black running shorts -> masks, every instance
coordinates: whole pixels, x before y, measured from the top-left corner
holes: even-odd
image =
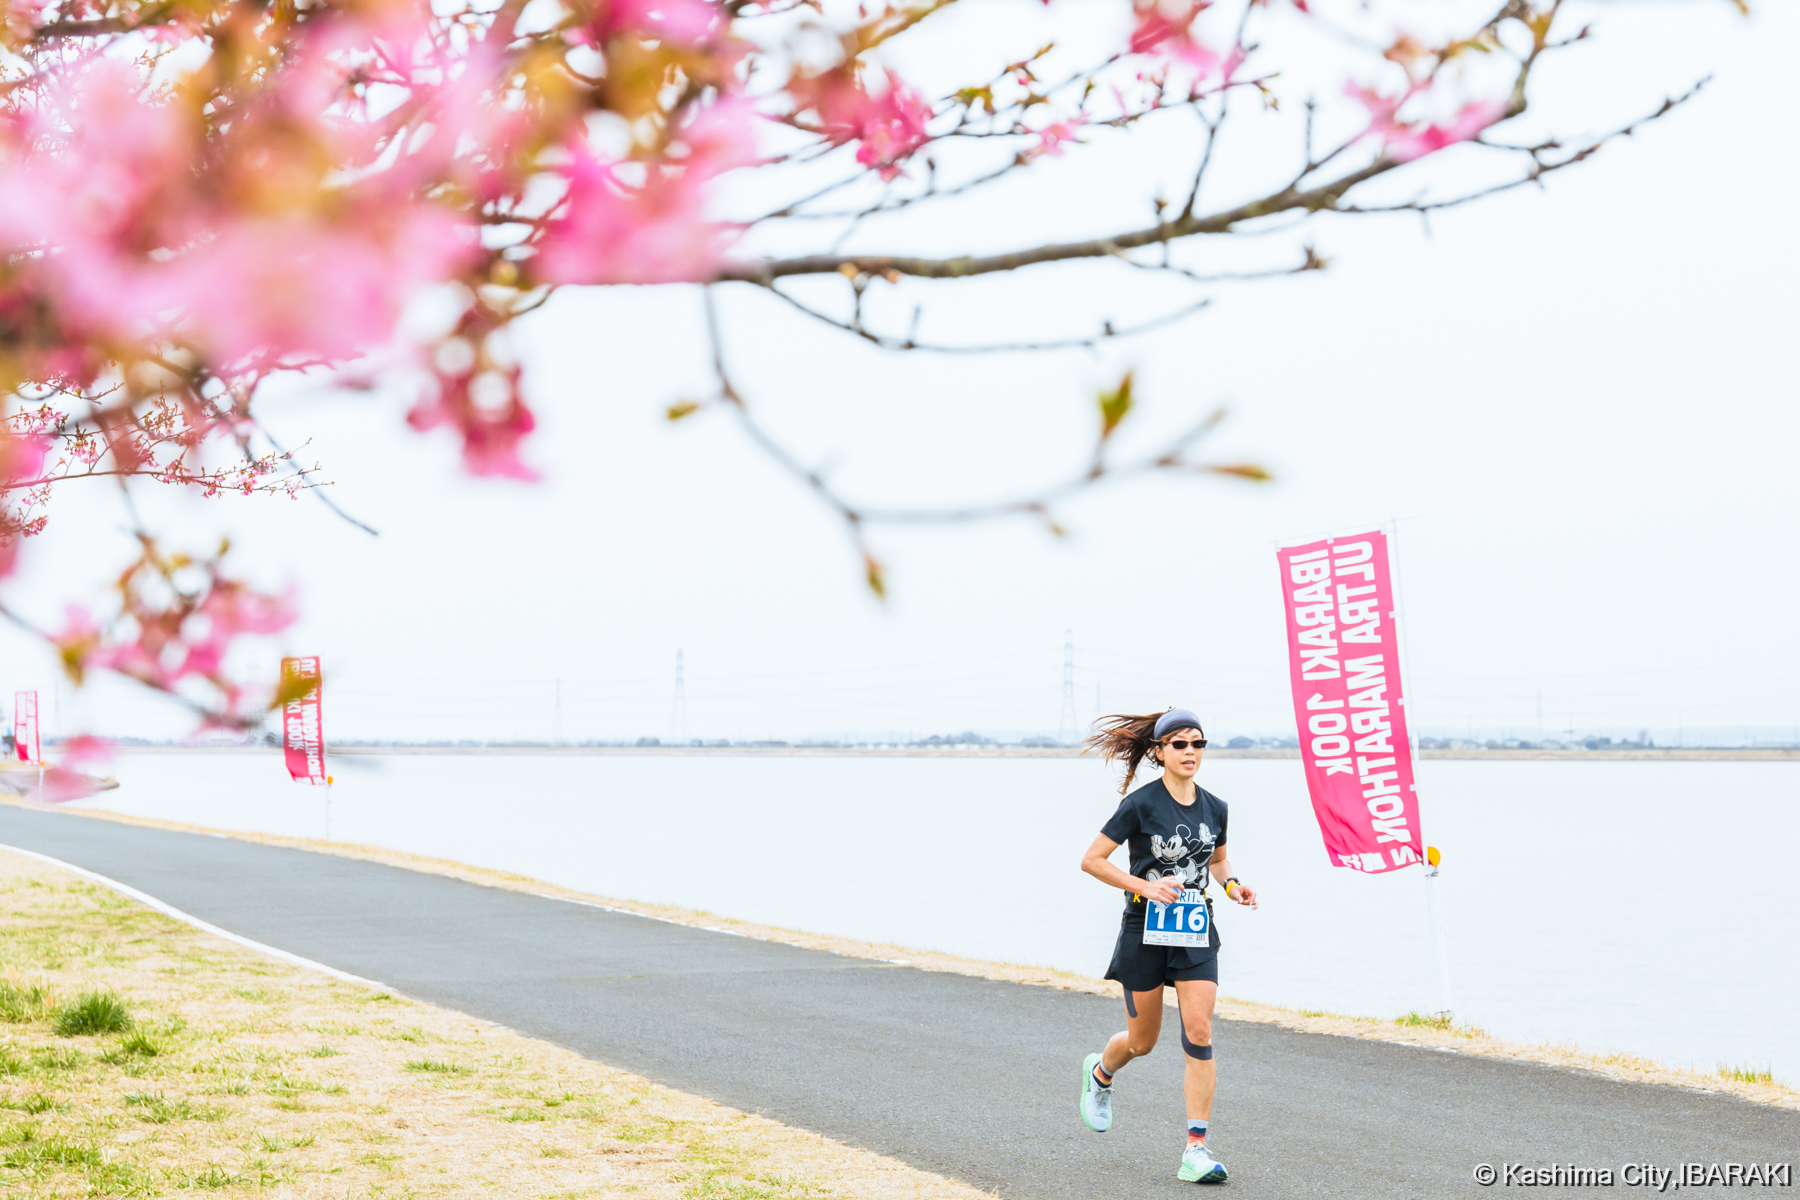
[[[1188,980],[1218,981],[1217,951],[1220,944],[1216,930],[1211,931],[1207,949],[1143,944],[1144,917],[1141,910],[1124,914],[1111,963],[1103,978],[1120,982],[1128,991],[1141,992],[1157,990],[1169,983]]]

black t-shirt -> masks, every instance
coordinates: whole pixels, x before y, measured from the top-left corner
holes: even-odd
[[[1226,843],[1227,803],[1197,785],[1194,804],[1185,806],[1177,803],[1160,777],[1127,795],[1100,832],[1111,840],[1129,846],[1129,874],[1145,880],[1174,877],[1186,888],[1205,889],[1210,881],[1207,865],[1215,851]],[[1141,912],[1145,902],[1126,893],[1126,911]]]

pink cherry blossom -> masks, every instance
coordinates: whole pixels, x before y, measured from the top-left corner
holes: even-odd
[[[1079,143],[1076,133],[1089,120],[1085,113],[1072,118],[1054,123],[1038,131],[1038,143],[1024,152],[1024,156],[1027,160],[1042,157],[1059,157],[1064,154],[1067,143]]]
[[[539,278],[552,283],[661,283],[700,280],[715,270],[735,232],[729,227],[706,219],[707,184],[722,173],[755,162],[754,109],[743,97],[727,97],[692,114],[678,133],[666,162],[626,163],[604,160],[580,140],[568,146],[568,162],[560,170],[567,182],[563,214],[552,224],[539,247],[532,269]]]
[[[759,118],[752,101],[740,95],[728,95],[693,112],[681,129],[679,143],[685,152],[680,160],[686,169],[697,172],[709,179],[731,170],[753,165],[759,160],[754,129]]]
[[[535,417],[520,395],[517,369],[504,373],[463,371],[435,373],[432,392],[409,412],[407,420],[412,427],[423,431],[445,424],[453,425],[462,437],[464,467],[473,475],[508,477],[531,483],[541,476],[518,456],[521,443],[535,428]],[[506,390],[497,402],[482,403],[476,394],[480,381],[495,381]]]
[[[876,170],[884,181],[890,181],[901,173],[901,163],[928,141],[927,124],[932,114],[931,106],[892,71],[885,72],[885,87],[877,94],[870,93],[860,81],[842,70],[794,80],[791,86],[799,106],[812,108],[818,114],[818,130],[834,146],[859,141],[856,162]]]
[[[112,743],[100,738],[84,734],[67,739],[60,744],[57,754],[58,762],[48,767],[44,775],[43,791],[35,798],[53,804],[89,797],[99,790],[96,780],[83,773],[83,767],[109,765],[113,757]]]
[[[276,633],[292,624],[298,618],[291,591],[280,596],[258,593],[239,581],[216,576],[211,588],[197,610],[204,630],[190,635],[184,625],[183,631],[187,646],[180,673],[213,676],[218,674],[234,640],[241,635],[266,635]]]
[[[1191,27],[1200,14],[1211,6],[1210,0],[1136,0],[1134,7],[1136,19],[1129,45],[1130,53],[1185,63],[1202,77],[1217,73],[1228,79],[1244,59],[1241,49],[1235,47],[1229,55],[1222,55],[1195,38]]]
[[[568,182],[564,214],[549,228],[533,262],[534,273],[546,282],[564,284],[680,282],[702,279],[717,262],[723,247],[718,234],[704,218],[703,178],[676,169],[648,166],[643,183],[632,185],[620,177],[621,164],[600,159],[583,146],[575,147],[563,172]]]
[[[1345,90],[1371,113],[1370,124],[1361,137],[1377,136],[1382,139],[1385,154],[1395,162],[1406,163],[1458,143],[1470,140],[1506,116],[1507,106],[1503,101],[1476,101],[1462,106],[1448,123],[1441,125],[1408,125],[1397,118],[1398,110],[1414,97],[1429,92],[1429,84],[1414,84],[1397,97],[1386,97],[1373,90],[1350,84]]]
[[[63,766],[74,768],[90,765],[107,765],[113,760],[113,744],[106,739],[86,734],[81,734],[62,742],[59,756]]]
[[[0,485],[9,485],[36,477],[41,470],[50,446],[49,438],[35,433],[13,431],[8,424],[0,421]]]
[[[389,340],[404,301],[422,285],[463,264],[474,250],[474,236],[466,220],[425,206],[401,213],[386,229],[375,214],[353,226],[310,219],[245,220],[226,226],[209,243],[175,259],[169,272],[170,293],[190,317],[193,338],[221,361],[240,361],[256,354],[344,357]]]
[[[684,45],[699,45],[715,37],[725,25],[724,7],[715,0],[600,0],[598,14],[584,29],[592,43],[601,44],[621,30],[647,37],[665,39]]]

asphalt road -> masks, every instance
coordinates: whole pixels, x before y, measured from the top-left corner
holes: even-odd
[[[1079,1123],[1074,1100],[1081,1060],[1124,1023],[1118,1004],[1095,996],[923,971],[727,935],[361,861],[13,807],[0,807],[0,843],[38,851],[108,876],[230,931],[557,1044],[671,1086],[878,1152],[1009,1197],[1102,1200],[1184,1194],[1194,1187],[1173,1179],[1183,1141],[1182,1056],[1171,1022],[1156,1053],[1121,1073],[1113,1132],[1095,1136]],[[1515,1191],[1477,1186],[1471,1172],[1479,1163],[1621,1168],[1625,1164],[1789,1162],[1800,1156],[1800,1114],[1710,1093],[1613,1081],[1590,1074],[1358,1039],[1302,1034],[1267,1025],[1221,1021],[1214,1026],[1221,1085],[1213,1120],[1215,1153],[1231,1168],[1230,1193],[1246,1197],[1440,1197]],[[1672,963],[1645,964],[1646,988]],[[1654,1190],[1616,1185],[1606,1195]],[[1535,1186],[1532,1195],[1577,1193]]]

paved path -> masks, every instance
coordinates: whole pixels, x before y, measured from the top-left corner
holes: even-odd
[[[351,859],[0,806],[0,843],[35,850],[106,875],[228,930],[572,1049],[597,1060],[1013,1197],[1103,1200],[1192,1194],[1172,1177],[1182,1140],[1181,1053],[1173,1039],[1121,1076],[1114,1132],[1097,1137],[1080,1125],[1073,1106],[1080,1059],[1123,1024],[1118,1005],[1100,997],[923,971],[705,931]],[[1215,1115],[1218,1154],[1233,1170],[1230,1194],[1245,1197],[1432,1197],[1483,1194],[1470,1177],[1477,1162],[1619,1168],[1624,1163],[1788,1161],[1800,1155],[1800,1114],[1690,1090],[1615,1082],[1588,1074],[1364,1040],[1302,1034],[1267,1025],[1221,1021],[1214,1032],[1223,1083]],[[1670,963],[1646,964],[1648,987]]]

